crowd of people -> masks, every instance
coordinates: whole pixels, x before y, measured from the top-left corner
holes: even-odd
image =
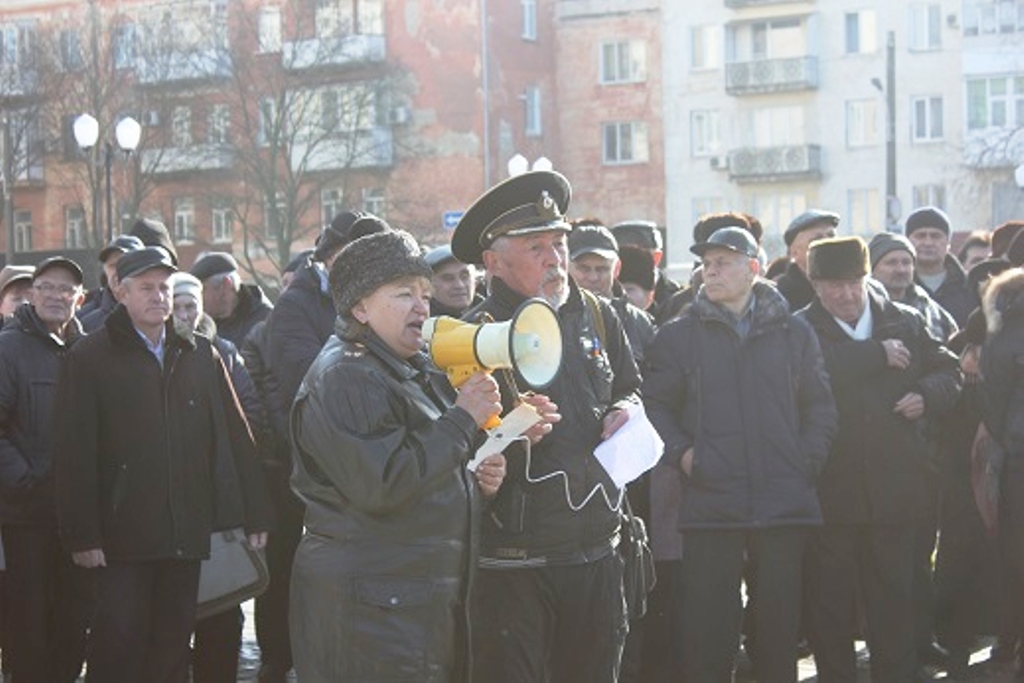
[[[867,640],[873,681],[925,681],[940,668],[963,680],[978,635],[998,635],[993,661],[1017,667],[1024,604],[1024,221],[973,234],[954,257],[949,218],[935,206],[917,209],[897,232],[844,237],[840,215],[817,208],[794,219],[784,233],[787,255],[768,263],[757,218],[737,211],[706,215],[695,224],[691,282],[677,285],[664,274],[662,234],[654,223],[638,220],[607,227],[595,217],[570,218],[571,184],[557,172],[534,170],[488,189],[464,214],[448,244],[425,251],[411,235],[366,212],[344,211],[285,270],[277,303],[244,278],[231,253],[206,252],[185,272],[165,226],[146,218],[102,249],[103,287],[86,293],[81,266],[63,255],[0,271],[0,528],[6,566],[0,587],[0,634],[4,671],[16,683],[90,681],[235,681],[244,619],[239,606],[196,620],[196,596],[212,532],[242,527],[250,547],[264,551],[271,579],[254,612],[263,683],[283,682],[293,669],[299,681],[726,682],[744,656],[759,682],[795,681],[801,649],[810,649],[823,683],[856,681],[855,640]],[[516,371],[477,372],[455,388],[424,347],[423,325],[436,314],[477,322],[509,320],[533,298],[555,311],[562,337],[562,366],[550,385],[530,389]],[[631,420],[649,420],[665,445],[657,464],[620,492],[593,452]],[[626,608],[620,541],[624,494],[648,527],[658,577],[642,617]],[[489,417],[526,404],[536,417],[521,439],[476,462]]]

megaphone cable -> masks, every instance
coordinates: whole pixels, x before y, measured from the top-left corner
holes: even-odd
[[[563,470],[557,470],[536,478],[531,477],[530,471],[532,460],[532,452],[530,439],[524,436],[520,436],[512,441],[521,441],[525,442],[526,459],[524,476],[528,483],[540,483],[558,477],[562,478],[567,505],[574,512],[580,512],[599,491],[605,503],[609,510],[615,512],[620,511],[625,493],[625,488],[618,490],[614,505],[602,482],[597,482],[579,505],[573,503],[568,481],[568,474]]]

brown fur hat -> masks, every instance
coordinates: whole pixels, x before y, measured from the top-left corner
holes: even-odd
[[[867,244],[858,236],[845,236],[817,240],[811,243],[808,252],[808,277],[813,280],[840,280],[861,278],[869,274],[869,261]]]

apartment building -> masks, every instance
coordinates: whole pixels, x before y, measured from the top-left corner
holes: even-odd
[[[50,0],[6,0],[0,7],[0,107],[8,124],[13,203],[12,233],[14,252],[95,247],[139,215],[157,217],[169,226],[186,264],[205,249],[227,249],[269,272],[312,241],[321,226],[342,208],[367,209],[433,243],[444,240],[452,219],[491,183],[503,178],[505,161],[518,150],[537,156],[558,146],[554,120],[553,1],[537,0],[426,3],[371,0],[94,0],[87,3]],[[115,124],[129,115],[143,127],[137,152],[127,157],[115,141]],[[73,122],[84,111],[99,120],[99,143],[83,152],[73,136]],[[106,226],[105,206],[112,206],[112,229]]]

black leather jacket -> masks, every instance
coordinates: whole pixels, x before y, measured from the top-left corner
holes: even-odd
[[[562,368],[552,384],[541,391],[557,403],[562,419],[532,450],[528,475],[526,454],[517,443],[505,451],[509,464],[506,477],[483,522],[481,567],[511,568],[557,564],[580,564],[598,559],[611,552],[617,539],[619,513],[609,508],[600,490],[580,510],[575,510],[599,484],[614,504],[618,491],[592,452],[601,441],[602,419],[613,408],[637,401],[640,377],[618,316],[606,301],[598,301],[605,321],[605,340],[603,344],[591,313],[575,283],[570,280],[570,297],[558,310],[563,346]],[[502,280],[493,278],[489,297],[465,317],[474,321],[480,313],[488,313],[497,321],[510,319],[526,298],[512,291]],[[503,400],[510,409],[513,399],[507,386],[502,386]],[[520,391],[530,388],[521,382]]]

